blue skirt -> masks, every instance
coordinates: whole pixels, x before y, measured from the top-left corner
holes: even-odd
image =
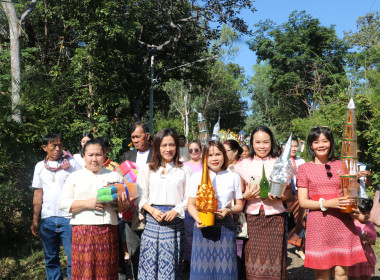
[[[170,279],[174,280],[178,279],[182,279],[182,242],[184,234],[184,228],[183,219],[176,218],[171,222],[166,222],[158,223],[148,212],[146,215],[146,225],[141,238],[140,249],[140,255],[138,273],[138,279],[146,280],[150,279],[154,280],[159,279]],[[172,206],[153,206],[164,213],[172,209]]]
[[[238,278],[237,256],[235,227],[231,215],[222,220],[215,220],[215,225],[210,227],[199,229],[194,224],[193,241],[191,261],[190,279],[195,280],[237,280]]]

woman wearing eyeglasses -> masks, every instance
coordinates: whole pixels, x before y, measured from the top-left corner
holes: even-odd
[[[184,271],[188,271],[190,268],[190,264],[192,248],[193,232],[193,228],[195,220],[191,216],[188,211],[186,211],[184,220],[185,232],[183,258],[183,263],[182,267]],[[190,160],[182,163],[187,166],[191,169],[192,174],[202,171],[202,165],[201,158],[202,154],[201,149],[201,144],[199,140],[195,140],[190,142],[188,146],[190,158]]]
[[[305,250],[305,267],[314,269],[315,273],[315,279],[326,280],[330,279],[331,270],[335,279],[348,279],[348,267],[361,262],[365,262],[366,258],[358,236],[355,233],[355,226],[350,214],[340,212],[348,203],[347,197],[341,197],[341,191],[339,186],[340,178],[341,162],[334,157],[335,147],[335,143],[333,135],[328,127],[313,127],[308,135],[307,144],[307,149],[313,161],[304,164],[299,167],[297,177],[298,197],[301,207],[311,210],[308,215],[306,229],[307,227]]]
[[[201,149],[201,143],[197,140],[189,143],[188,149],[189,149],[190,160],[183,163],[191,169],[192,173],[200,172],[202,170],[202,166],[201,157],[202,156]]]

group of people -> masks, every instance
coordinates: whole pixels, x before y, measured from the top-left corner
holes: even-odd
[[[116,203],[100,203],[96,197],[98,189],[110,183],[123,182],[123,177],[113,171],[117,165],[107,157],[109,145],[105,138],[95,138],[90,134],[82,135],[80,154],[73,157],[63,151],[62,139],[56,134],[50,134],[44,137],[42,147],[47,154],[45,159],[36,165],[33,181],[34,188],[32,233],[38,236],[38,220],[41,212],[40,234],[45,256],[47,279],[62,279],[59,258],[59,247],[61,239],[68,261],[67,274],[70,279],[117,279],[125,270],[125,258],[131,263],[134,279],[181,279],[183,270],[190,269],[190,279],[286,279],[286,259],[288,242],[296,246],[297,251],[305,261],[305,266],[315,270],[315,279],[330,279],[330,273],[336,279],[369,279],[374,273],[376,257],[371,247],[376,239],[376,231],[368,219],[368,214],[372,207],[371,199],[360,199],[354,214],[340,212],[350,201],[341,194],[339,183],[341,163],[335,156],[335,142],[332,132],[326,127],[315,127],[311,129],[307,141],[307,149],[313,161],[307,163],[297,157],[298,140],[292,141],[291,158],[297,173],[286,186],[282,196],[260,197],[260,184],[264,170],[268,180],[280,152],[271,129],[264,126],[256,127],[251,134],[249,146],[240,146],[235,140],[227,140],[222,143],[215,140],[209,141],[203,148],[198,140],[186,144],[185,137],[168,128],[161,129],[154,137],[150,146],[151,136],[145,123],[137,121],[131,129],[131,138],[135,149],[125,152],[122,159],[133,162],[138,170],[137,183],[141,189],[141,196],[135,201],[137,221],[144,214],[146,223],[143,231],[133,230],[131,222],[126,223],[117,215],[131,208],[131,202],[123,192]],[[201,221],[197,206],[197,194],[204,168],[208,172],[217,197],[218,208],[215,212],[215,225],[205,227]],[[234,216],[245,212],[248,239],[237,239]],[[296,227],[288,232],[288,211],[292,211]],[[135,240],[132,250],[130,240]],[[368,172],[358,176],[369,176]]]

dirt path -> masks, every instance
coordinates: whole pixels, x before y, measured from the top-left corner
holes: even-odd
[[[303,266],[304,262],[296,253],[295,255],[295,247],[291,245],[288,245],[287,264],[287,280],[313,280],[314,278],[313,270],[306,268]],[[378,262],[376,266],[375,272],[375,276],[372,277],[371,280],[380,280],[380,263]],[[183,272],[183,280],[188,280],[189,278],[189,272],[185,272],[184,274]]]

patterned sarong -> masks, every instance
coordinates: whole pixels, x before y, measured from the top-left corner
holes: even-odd
[[[119,254],[118,241],[118,226],[112,225],[80,225],[72,227],[72,266],[71,279],[73,280],[78,279],[85,280],[89,279],[108,280],[118,279],[118,258]]]
[[[148,212],[146,215],[146,225],[141,238],[140,249],[140,256],[138,274],[138,279],[145,280],[154,279],[165,280],[171,280],[182,279],[182,244],[184,236],[184,226],[183,219],[176,218],[171,222],[166,222],[158,223]],[[172,206],[153,206],[164,213],[172,209]]]
[[[191,261],[190,279],[195,280],[238,280],[237,255],[235,237],[235,227],[232,218],[229,216],[222,220],[215,220],[215,225],[201,229],[199,229],[194,225],[192,254]]]
[[[247,214],[247,220],[249,239],[246,244],[245,249],[246,280],[250,280],[256,279],[263,280],[282,280],[286,279],[286,252],[285,223],[285,213],[279,214],[277,215],[265,216],[264,211],[260,210],[260,215],[253,215]]]

